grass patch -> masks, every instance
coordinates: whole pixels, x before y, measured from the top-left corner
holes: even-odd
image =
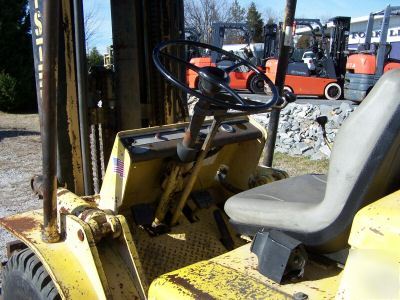
[[[299,156],[294,157],[283,153],[275,152],[274,155],[273,167],[284,170],[291,176],[295,176],[304,174],[317,173],[327,173],[328,169],[329,159],[317,160],[312,160],[307,157]]]

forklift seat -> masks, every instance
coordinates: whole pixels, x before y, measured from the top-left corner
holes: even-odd
[[[350,228],[355,215],[360,208],[400,188],[400,68],[384,74],[361,104],[346,120],[337,134],[330,161],[328,174],[326,178],[320,175],[304,175],[275,182],[251,189],[231,197],[225,204],[225,210],[238,231],[243,234],[254,235],[260,229],[268,230],[273,229],[282,231],[297,239],[310,249],[322,253],[334,252],[346,247]]]

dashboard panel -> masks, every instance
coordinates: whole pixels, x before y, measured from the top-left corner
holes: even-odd
[[[137,162],[160,158],[175,157],[177,144],[182,140],[186,128],[182,126],[181,128],[165,129],[155,129],[155,131],[151,133],[140,133],[128,135],[120,137],[121,141],[125,148],[129,151],[132,161]],[[262,137],[262,132],[253,125],[247,120],[237,120],[231,121],[223,122],[219,128],[213,142],[212,147],[217,148],[229,144],[237,143],[260,138]],[[211,124],[210,122],[206,122],[201,129],[196,147],[200,148],[205,138],[209,132]]]

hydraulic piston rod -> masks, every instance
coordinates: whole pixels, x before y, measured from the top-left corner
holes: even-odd
[[[39,97],[39,104],[41,108],[41,126],[43,174],[43,222],[42,237],[45,242],[53,243],[59,241],[59,234],[57,230],[57,216],[56,201],[57,179],[56,175],[57,163],[56,157],[57,139],[57,122],[56,118],[57,104],[57,77],[58,67],[60,10],[60,0],[43,1],[44,16],[43,17],[44,22],[43,69],[43,88],[41,97]]]

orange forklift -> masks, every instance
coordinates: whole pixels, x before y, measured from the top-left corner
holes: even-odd
[[[355,53],[349,56],[346,65],[346,72],[344,88],[344,98],[350,100],[360,102],[364,99],[381,76],[386,72],[390,70],[400,68],[400,61],[395,59],[389,58],[391,50],[391,45],[387,41],[387,36],[389,28],[389,24],[391,16],[400,14],[400,6],[393,6],[388,5],[384,10],[375,13],[371,13],[368,20],[364,44],[359,45],[359,50]],[[375,17],[383,16],[379,42],[375,44],[371,42],[373,28]]]
[[[344,51],[347,47],[348,38],[350,26],[350,17],[335,17],[329,21],[333,24],[331,32],[330,44],[328,48],[324,27],[318,19],[296,19],[296,26],[305,26],[311,29],[313,44],[310,50],[305,52],[305,54],[310,54],[311,59],[311,63],[295,61],[289,62],[288,71],[285,82],[285,89],[297,95],[306,95],[324,97],[330,100],[339,100],[342,96],[342,89],[345,70],[345,63],[346,59]],[[278,61],[275,57],[266,61],[266,74],[271,80],[275,80]],[[321,34],[321,46],[317,40],[317,32]],[[286,30],[292,30],[291,28]]]
[[[226,29],[240,30],[244,32],[244,37],[248,45],[244,47],[241,45],[224,46],[225,50],[232,52],[246,59],[255,64],[260,71],[266,70],[262,66],[265,60],[271,54],[268,54],[276,48],[272,46],[276,43],[277,27],[275,24],[264,26],[264,45],[260,44],[250,44],[251,36],[250,28],[244,23],[214,23],[212,31],[212,45],[222,48]],[[215,54],[209,56],[192,58],[190,62],[199,67],[212,66],[216,66],[222,69],[229,69],[230,85],[231,88],[239,90],[248,90],[253,93],[263,93],[264,85],[264,80],[254,71],[243,66],[239,66],[234,69],[230,68],[234,65],[234,62],[230,61],[226,55],[223,56]],[[198,88],[199,80],[198,74],[188,68],[187,73],[187,82],[190,88]]]

